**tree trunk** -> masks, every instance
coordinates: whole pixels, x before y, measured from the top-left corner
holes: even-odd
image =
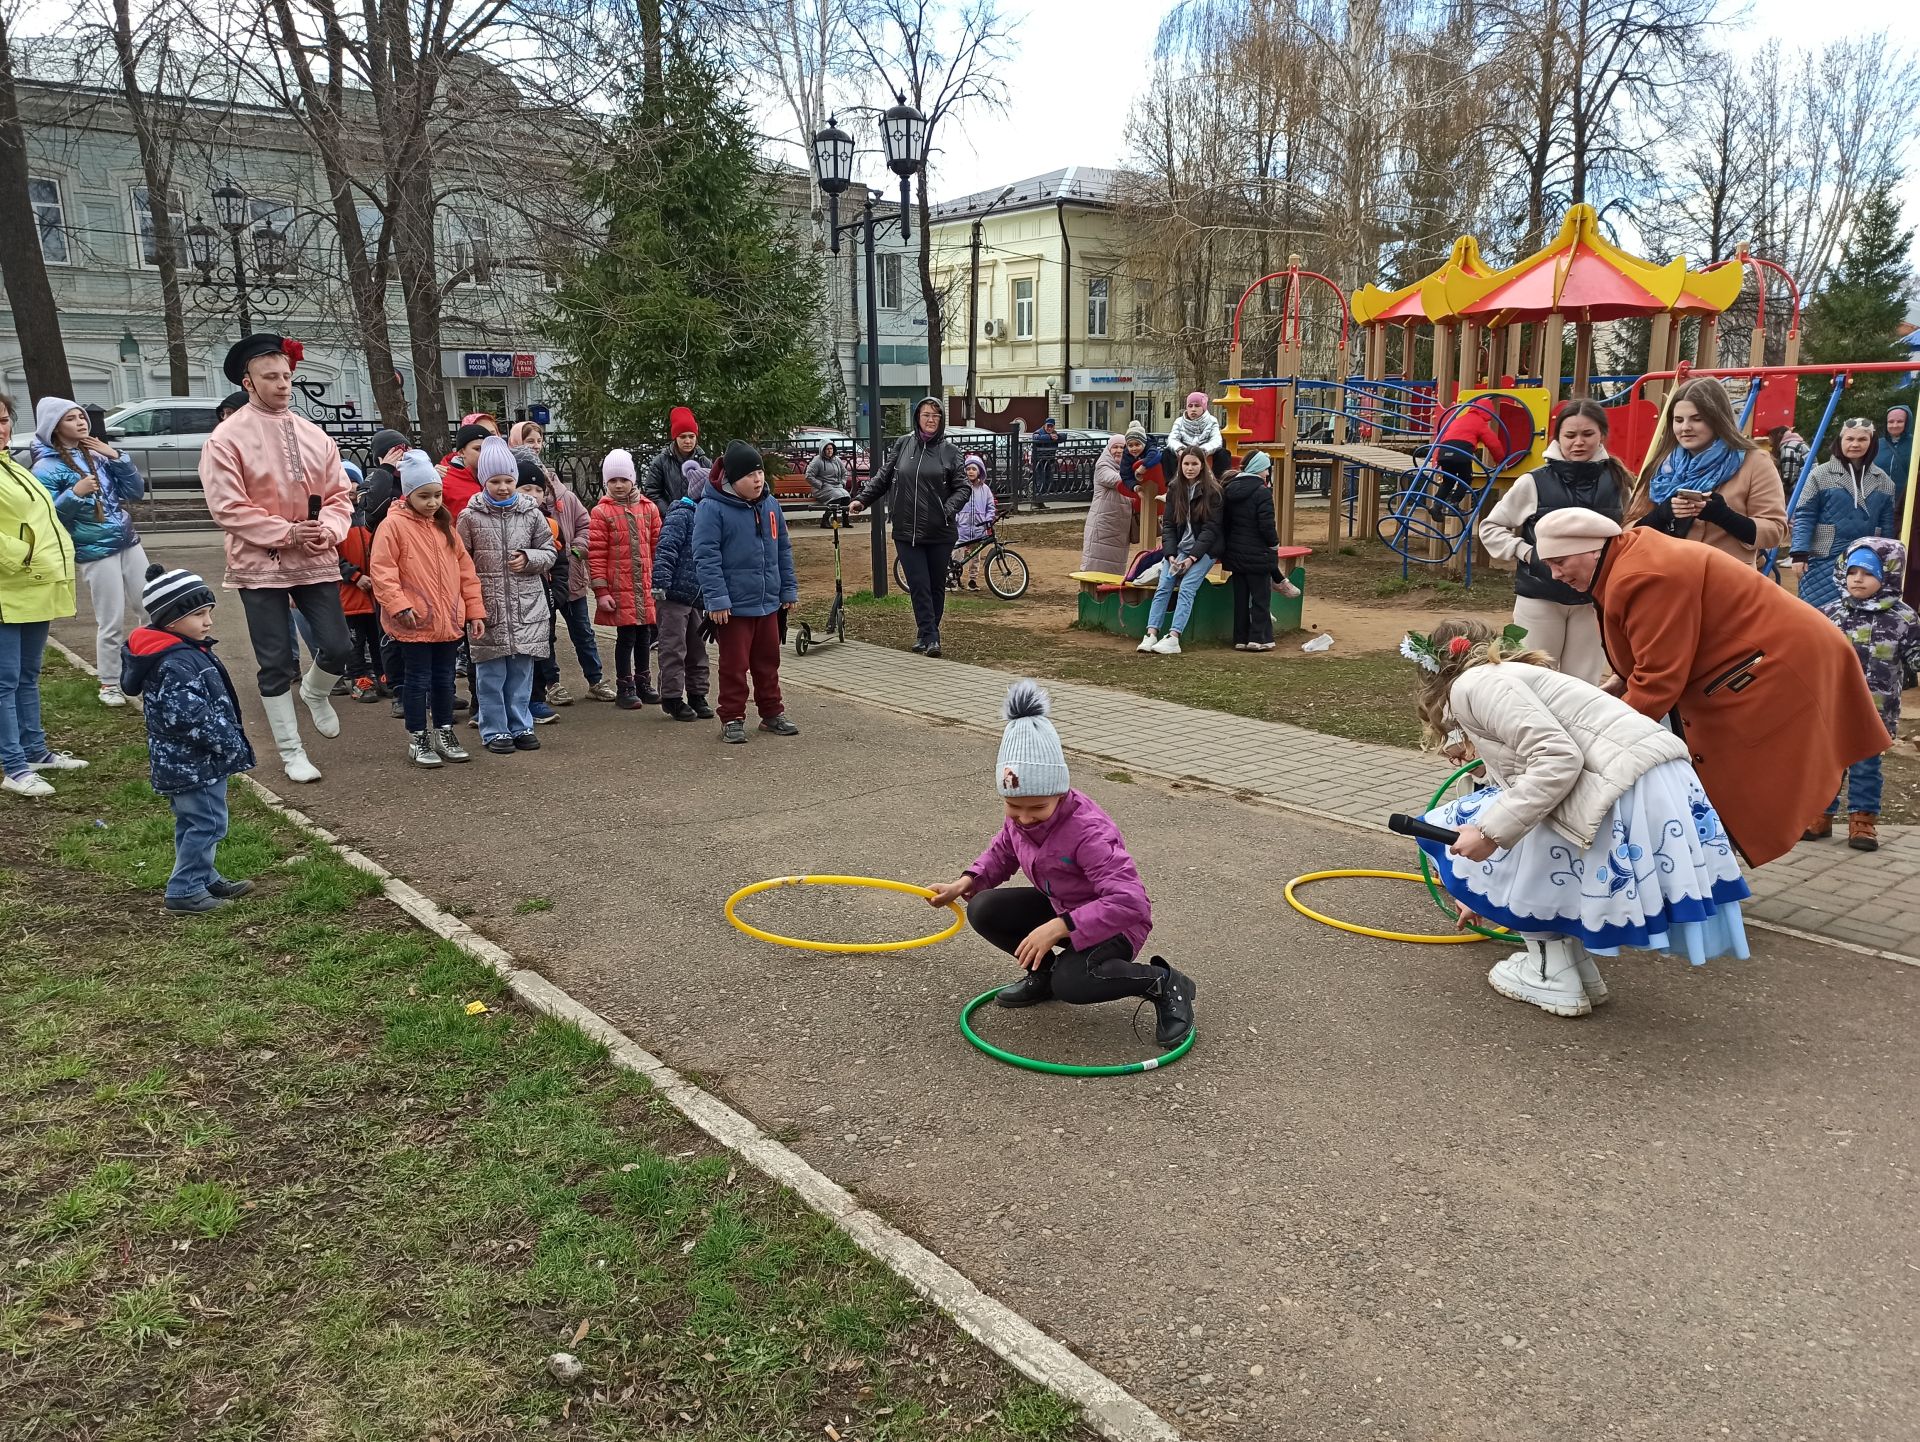
[[[655,122],[665,113],[663,56],[664,34],[660,0],[639,0],[637,7],[642,35],[643,71],[642,110],[649,123]]]
[[[917,184],[918,268],[923,299],[926,309],[926,323],[929,381],[928,393],[945,403],[942,347],[943,327],[941,313],[941,297],[936,289],[932,271],[932,252],[930,210],[925,166],[919,172]]]
[[[18,111],[5,17],[0,13],[0,212],[15,218],[0,228],[0,268],[16,334],[35,337],[35,344],[22,347],[22,364],[31,397],[73,397],[73,386],[55,304],[40,245],[38,226],[30,222],[31,208],[25,138]]]
[[[390,250],[400,282],[408,321],[420,442],[432,449],[451,437],[440,370],[441,300],[435,257],[435,200],[429,126],[434,84],[430,65],[418,63],[404,8],[395,7],[391,33],[384,37],[384,62],[375,72],[391,76],[392,83],[374,94],[380,110],[384,165],[389,205]]]
[[[128,109],[148,196],[161,289],[169,373],[169,394],[182,397],[191,393],[185,318],[178,264],[180,237],[175,232],[170,204],[173,148],[178,139],[177,127],[161,135],[163,123],[148,103],[134,47],[129,0],[113,0],[113,41],[124,102]],[[159,72],[164,83],[164,61]]]

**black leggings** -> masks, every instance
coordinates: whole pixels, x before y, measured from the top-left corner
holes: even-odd
[[[621,681],[631,680],[644,689],[649,686],[651,677],[651,652],[654,627],[646,624],[636,625],[621,625],[616,628],[615,675]]]
[[[1232,640],[1235,645],[1272,642],[1273,637],[1271,606],[1272,583],[1268,572],[1237,568],[1231,574],[1231,596],[1233,609]]]
[[[1133,945],[1123,936],[1116,936],[1080,952],[1069,948],[1058,951],[1040,968],[1050,972],[1054,997],[1073,1004],[1087,1004],[1148,995],[1162,974],[1153,966],[1135,961]],[[1011,956],[1025,936],[1057,916],[1045,894],[1031,887],[993,888],[976,894],[968,903],[968,922],[982,938]]]

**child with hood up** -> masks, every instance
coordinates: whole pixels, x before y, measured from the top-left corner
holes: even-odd
[[[616,705],[630,711],[661,700],[651,681],[652,634],[657,618],[652,579],[655,552],[663,522],[655,503],[640,490],[633,458],[627,450],[617,449],[608,453],[601,468],[607,492],[590,513],[588,550],[590,585],[596,597],[596,620],[616,628]]]
[[[709,489],[694,515],[693,560],[707,613],[714,625],[719,645],[719,708],[724,743],[746,744],[744,721],[750,686],[763,733],[796,737],[800,730],[785,713],[779,681],[781,612],[797,602],[797,582],[786,520],[767,488],[761,454],[752,446],[735,439],[723,454],[721,485]]]
[[[1858,542],[1837,562],[1842,594],[1822,609],[1854,646],[1891,741],[1897,734],[1905,673],[1920,667],[1920,615],[1901,598],[1907,554],[1899,541],[1874,536]],[[1860,851],[1878,850],[1877,823],[1882,787],[1882,760],[1877,755],[1850,766],[1839,795],[1804,833],[1804,839],[1820,839],[1832,835],[1833,820],[1844,798],[1849,807],[1849,846]]]
[[[699,460],[683,462],[686,494],[669,506],[654,554],[652,580],[659,638],[661,708],[678,722],[713,718],[715,713],[708,702],[709,671],[699,579],[693,559],[693,531],[698,508],[708,489],[707,467]]]
[[[963,546],[991,537],[997,516],[997,502],[989,481],[984,460],[978,454],[968,453],[963,459],[963,470],[969,486],[969,498],[956,517],[958,543]],[[965,567],[965,584],[968,589],[977,590],[979,585],[980,558],[983,552],[976,552]],[[952,577],[949,582],[950,589],[959,589],[959,577]]]
[[[1187,396],[1182,416],[1175,420],[1167,438],[1167,450],[1197,449],[1207,458],[1223,448],[1224,441],[1218,421],[1210,412],[1208,398],[1203,391],[1195,391]]]
[[[480,446],[475,470],[482,486],[456,518],[456,533],[471,557],[486,609],[484,634],[468,642],[474,665],[480,735],[487,750],[498,755],[540,749],[530,705],[535,661],[551,653],[552,616],[544,579],[557,558],[553,534],[538,504],[519,492],[519,464],[505,441],[491,434]]]

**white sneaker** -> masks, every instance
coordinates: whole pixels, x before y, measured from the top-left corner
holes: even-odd
[[[127,698],[118,685],[102,685],[97,692],[97,699],[101,705],[111,708],[124,708],[128,703]]]
[[[20,776],[6,776],[0,783],[0,790],[26,797],[36,798],[54,795],[54,788],[37,773],[30,771]]]
[[[1592,956],[1578,940],[1568,937],[1568,944],[1574,953],[1581,985],[1591,1005],[1596,1009],[1610,1002],[1610,992]]]
[[[1178,632],[1169,632],[1167,636],[1161,639],[1150,648],[1154,654],[1163,655],[1177,655],[1182,653]]]
[[[1247,642],[1233,643],[1233,648],[1237,651],[1247,651],[1255,648]]]
[[[1140,643],[1136,649],[1138,653],[1148,653],[1153,652],[1158,641],[1157,633],[1150,630],[1144,634]]]
[[[87,768],[89,764],[86,760],[61,752],[49,750],[43,759],[29,763],[30,769],[36,772],[45,771],[73,771]]]
[[[1541,941],[1527,939],[1525,951],[1517,952],[1497,964],[1488,972],[1488,984],[1503,996],[1539,1007],[1552,1014],[1570,1018],[1588,1014],[1594,1009],[1582,985],[1573,947],[1566,937],[1554,937]]]

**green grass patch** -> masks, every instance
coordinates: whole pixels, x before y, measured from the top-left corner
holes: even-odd
[[[95,761],[0,831],[0,1209],[11,1263],[0,1279],[0,1350],[8,1380],[0,1436],[130,1439],[315,1437],[820,1438],[827,1419],[853,1439],[1078,1439],[1088,1436],[1069,1406],[1015,1378],[830,1226],[699,1137],[579,1030],[517,1010],[492,972],[390,910],[378,886],[237,789],[222,871],[259,878],[252,897],[202,918],[164,919],[159,903],[172,845],[166,806],[145,787],[136,713],[101,713],[88,681],[56,666],[45,689],[54,734]],[[549,1377],[545,1359],[559,1349],[578,1354],[587,1371],[570,1387]]]

